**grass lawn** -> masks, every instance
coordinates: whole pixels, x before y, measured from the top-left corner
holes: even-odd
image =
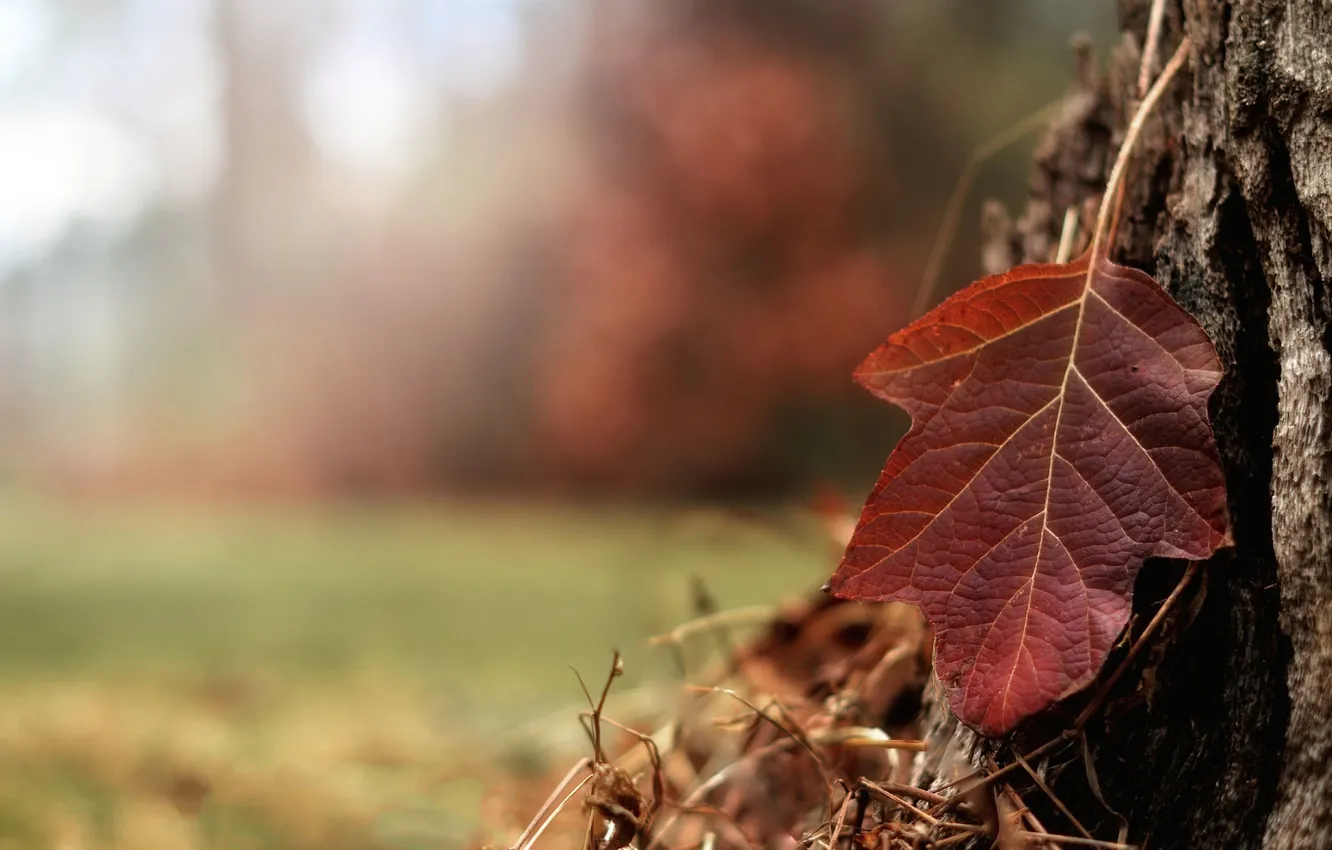
[[[599,680],[613,645],[624,649],[630,665],[624,688],[668,670],[667,660],[643,647],[643,639],[690,617],[690,576],[700,576],[724,607],[781,599],[810,588],[825,578],[833,555],[811,521],[782,514],[751,521],[703,511],[569,509],[547,506],[431,506],[225,511],[12,504],[0,512],[0,848],[273,848],[450,847],[470,835],[482,788],[471,776],[527,724],[580,699],[568,664]],[[577,734],[571,712],[562,729]]]

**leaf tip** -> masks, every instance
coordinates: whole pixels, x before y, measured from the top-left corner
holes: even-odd
[[[855,383],[866,389],[873,389],[872,379],[874,375],[881,371],[877,362],[878,348],[860,363],[852,373],[852,378]]]

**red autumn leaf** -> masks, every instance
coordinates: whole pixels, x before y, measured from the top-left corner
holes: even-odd
[[[1028,716],[1091,682],[1128,619],[1135,575],[1148,556],[1202,559],[1229,542],[1223,479],[1207,414],[1207,400],[1223,374],[1213,346],[1199,324],[1143,272],[1086,257],[1064,265],[1027,265],[976,282],[891,338],[860,366],[855,378],[875,395],[902,406],[913,418],[912,428],[895,449],[870,496],[830,588],[840,598],[906,601],[920,606],[936,629],[936,671],[959,718],[988,736],[1002,735]]]

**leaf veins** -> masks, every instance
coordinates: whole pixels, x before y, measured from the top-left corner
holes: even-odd
[[[906,409],[914,424],[891,455],[868,500],[830,589],[841,598],[907,601],[921,606],[937,632],[936,669],[958,718],[987,735],[996,736],[1093,679],[1128,618],[1134,577],[1146,557],[1204,558],[1228,542],[1224,483],[1207,414],[1207,400],[1223,374],[1213,346],[1198,323],[1144,273],[1105,260],[1084,258],[1063,265],[1027,265],[978,281],[891,338],[860,366],[855,378],[871,392]]]

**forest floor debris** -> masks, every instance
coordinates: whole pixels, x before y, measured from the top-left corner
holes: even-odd
[[[731,631],[762,612],[708,613],[654,641],[674,655],[683,685],[648,706],[639,698],[632,726],[605,716],[607,694],[624,666],[617,652],[598,700],[583,686],[590,709],[581,715],[593,751],[556,780],[503,782],[493,791],[486,814],[489,828],[517,837],[495,845],[520,850],[543,846],[652,850],[755,848],[858,848],[886,850],[958,847],[1037,848],[1086,847],[1127,850],[1127,824],[1106,806],[1119,825],[1117,840],[1098,839],[1064,804],[1051,786],[1051,756],[1087,762],[1087,782],[1100,800],[1083,730],[1197,574],[1189,568],[1155,617],[1120,649],[1123,655],[1068,723],[1032,748],[1021,737],[987,742],[954,722],[927,729],[929,703],[940,698],[931,671],[932,635],[920,611],[909,605],[850,603],[821,594],[767,613],[759,633],[738,642]],[[538,805],[535,784],[551,787],[555,789]]]

